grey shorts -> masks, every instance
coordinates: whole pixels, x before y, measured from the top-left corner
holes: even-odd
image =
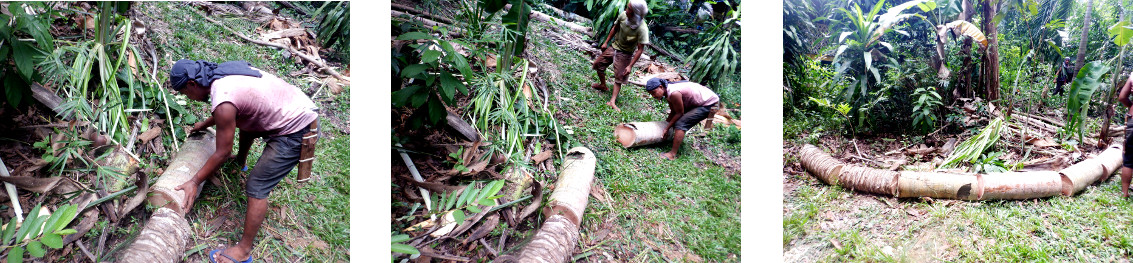
[[[246,183],[246,194],[250,197],[258,199],[266,199],[270,193],[287,174],[297,165],[300,158],[302,136],[309,131],[309,126],[305,126],[302,130],[294,133],[285,135],[268,137],[264,138],[266,144],[262,153],[247,178]]]
[[[713,104],[705,106],[700,106],[692,109],[685,112],[680,119],[678,119],[674,126],[678,130],[687,131],[701,121],[707,118],[711,113],[713,107],[717,104]]]

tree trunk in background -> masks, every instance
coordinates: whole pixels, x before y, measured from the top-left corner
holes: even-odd
[[[1088,47],[1088,32],[1090,27],[1091,21],[1092,6],[1093,0],[1088,0],[1087,8],[1083,23],[1079,45],[1079,47],[1075,63],[1074,65],[1076,69],[1080,69],[1084,64],[1086,50]]]
[[[1114,114],[1113,101],[1118,90],[1123,87],[1119,83],[1120,77],[1123,71],[1123,60],[1125,55],[1126,47],[1121,45],[1117,64],[1116,64],[1112,77],[1109,95],[1104,98],[1106,102],[1104,124],[1099,132],[1098,144],[1106,144],[1111,143],[1112,139],[1108,135],[1111,122]],[[1125,10],[1122,2],[1118,1],[1118,7],[1119,18],[1118,22],[1125,21]]]
[[[970,97],[974,95],[971,91],[971,82],[970,80],[972,76],[971,67],[971,54],[970,50],[973,42],[972,38],[964,38],[961,52],[963,59],[963,63],[959,72],[960,80],[957,86],[960,90],[956,93],[961,96]],[[971,22],[970,20],[974,12],[974,8],[969,0],[961,0],[962,11],[957,19],[960,20]],[[956,99],[957,95],[952,98]]]
[[[985,82],[985,99],[990,102],[999,99],[999,56],[997,46],[997,28],[994,19],[999,8],[999,4],[1004,1],[985,1],[982,10],[982,29],[987,38],[988,43],[985,56],[983,56],[983,78]]]

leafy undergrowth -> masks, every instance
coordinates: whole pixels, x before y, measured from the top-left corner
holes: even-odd
[[[305,91],[321,109],[320,116],[321,138],[318,144],[311,182],[301,185],[295,183],[295,169],[275,188],[269,198],[269,210],[251,255],[258,261],[271,262],[340,262],[349,260],[349,112],[350,88],[345,86],[343,93],[334,94],[327,90],[316,90],[319,84],[309,77],[290,77],[289,73],[303,68],[291,59],[286,59],[280,50],[245,42],[204,19],[188,3],[154,2],[139,3],[137,7],[153,19],[151,27],[156,48],[169,56],[160,60],[158,75],[163,78],[173,62],[182,58],[220,62],[234,60],[246,60],[258,68],[276,75]],[[208,182],[187,218],[192,226],[193,236],[185,260],[192,262],[207,261],[207,252],[220,246],[230,246],[240,239],[246,207],[243,178],[247,173],[238,171],[234,165],[226,164],[217,174],[223,183],[219,187]],[[214,18],[247,35],[254,35],[255,22],[239,16],[214,16]],[[203,119],[209,116],[206,103],[192,102],[178,95],[199,118]],[[263,150],[263,140],[257,140],[249,152],[248,166],[254,165]]]
[[[1072,197],[1056,197],[1016,201],[984,201],[976,202],[914,198],[903,199],[858,193],[835,186],[826,185],[803,171],[797,164],[797,156],[786,152],[784,160],[784,195],[783,240],[785,261],[821,261],[916,262],[931,261],[1003,262],[1042,261],[1117,261],[1127,257],[1133,248],[1132,229],[1125,223],[1133,219],[1133,201],[1122,198],[1116,174]]]
[[[557,96],[560,123],[574,130],[573,138],[597,154],[596,186],[601,186],[608,197],[591,198],[583,223],[582,255],[590,261],[608,261],[613,255],[621,260],[644,261],[703,261],[712,262],[740,260],[740,175],[738,170],[727,169],[707,158],[705,153],[692,146],[700,143],[710,152],[721,154],[739,163],[739,142],[729,143],[727,139],[712,136],[728,136],[720,128],[707,133],[699,125],[690,131],[676,161],[665,160],[658,155],[672,148],[669,142],[626,150],[614,140],[613,129],[617,123],[664,120],[668,107],[663,101],[652,99],[640,86],[624,85],[618,100],[621,113],[603,104],[609,99],[610,93],[595,91],[589,87],[597,78],[590,66],[590,58],[579,52],[563,49],[544,36],[536,35],[531,38],[534,57],[542,59],[540,66],[562,74],[556,79],[549,79],[547,83]],[[532,23],[533,31],[545,30],[546,24]]]

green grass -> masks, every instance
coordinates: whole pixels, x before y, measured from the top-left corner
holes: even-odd
[[[633,258],[641,259],[686,261],[685,256],[711,262],[740,260],[740,175],[715,164],[691,146],[696,140],[712,149],[738,155],[740,147],[738,142],[730,143],[725,139],[728,133],[722,129],[713,130],[709,138],[701,128],[694,128],[686,138],[677,161],[666,161],[658,155],[671,149],[671,143],[627,149],[614,142],[613,129],[616,124],[627,122],[664,120],[666,104],[647,95],[641,87],[632,85],[623,86],[618,102],[621,112],[604,105],[611,93],[594,91],[588,86],[597,80],[589,59],[576,51],[562,49],[548,39],[529,33],[534,56],[544,60],[540,67],[562,73],[555,79],[547,79],[549,89],[564,98],[554,107],[559,112],[572,114],[580,119],[560,118],[560,123],[573,129],[574,146],[582,145],[590,148],[598,157],[596,179],[612,198],[607,204],[592,198],[583,221],[585,235],[594,234],[601,229],[604,221],[611,220],[621,238],[608,243],[608,249]],[[532,33],[543,28],[543,24],[531,23]],[[665,252],[675,252],[679,257],[666,257]]]

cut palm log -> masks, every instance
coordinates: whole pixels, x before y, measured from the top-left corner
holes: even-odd
[[[1122,153],[1122,148],[1116,145],[1112,145],[1095,158],[1088,159],[1061,170],[1059,173],[1073,184],[1072,189],[1074,194],[1083,190],[1088,186],[1098,181],[1103,181],[1107,179],[1109,175],[1115,172],[1121,167]]]
[[[122,190],[138,170],[139,166],[138,160],[129,155],[123,147],[116,145],[108,145],[94,149],[95,156],[99,157],[98,162],[99,166],[111,169],[115,172],[120,172],[123,176],[114,178],[109,184],[105,186],[107,191],[114,192]]]
[[[185,196],[184,191],[176,191],[172,189],[190,179],[203,166],[207,159],[215,150],[215,136],[212,131],[204,131],[191,134],[154,186],[153,196],[148,199],[151,205],[158,206],[138,237],[119,255],[118,262],[180,262],[184,256],[191,233],[190,225],[183,217],[186,212],[182,208],[182,203],[189,199],[197,196]]]
[[[541,12],[532,10],[529,16],[532,19],[539,21],[545,22],[554,23],[567,28],[571,30],[587,36],[591,36],[592,32],[591,28],[583,26],[561,19],[555,18]]]
[[[588,201],[591,184],[593,180],[597,160],[594,154],[588,149],[584,147],[576,147],[569,150],[563,163],[563,169],[552,193],[547,207],[544,211],[548,218],[532,239],[514,258],[510,257],[500,261],[527,262],[569,262],[580,237],[579,226]]]
[[[126,248],[118,258],[118,262],[180,262],[188,245],[189,237],[192,232],[189,223],[177,212],[171,209],[163,207],[156,210],[147,222],[136,240]]]
[[[982,200],[1010,200],[1038,198],[1056,196],[1061,194],[1070,195],[1069,189],[1063,181],[1061,175],[1054,171],[1037,171],[1035,172],[1017,172],[997,173],[987,174],[982,176],[983,180],[980,198]]]
[[[448,110],[446,120],[447,124],[454,130],[458,132],[466,140],[472,142],[481,141],[477,130],[461,118],[461,117]]]
[[[978,200],[978,194],[975,190],[981,189],[979,183],[979,175],[953,174],[926,172],[902,171],[898,180],[898,187],[899,191],[897,197],[926,197],[946,199],[969,200]]]
[[[215,135],[211,132],[206,131],[192,134],[184,143],[179,151],[153,186],[152,191],[153,195],[149,197],[148,203],[153,206],[170,208],[182,216],[187,212],[183,208],[187,198],[196,198],[196,196],[189,197],[185,195],[184,191],[174,189],[192,178],[201,168],[207,160],[216,150]]]
[[[614,134],[618,142],[627,148],[653,144],[663,141],[667,131],[664,130],[668,123],[664,121],[655,121],[653,122],[633,122],[620,124],[615,127]]]
[[[1060,195],[1071,196],[1083,190],[1089,185],[1106,179],[1120,168],[1122,157],[1122,145],[1114,144],[1097,156],[1067,167],[1059,171],[1040,171],[979,174],[973,175],[936,172],[919,172],[905,171],[899,173],[847,164],[833,158],[813,145],[804,145],[798,152],[800,161],[804,169],[825,183],[863,192],[890,195],[897,197],[927,197],[966,200],[987,200],[1040,198]]]
[[[32,92],[32,97],[46,106],[56,112],[56,114],[60,114],[61,112],[58,108],[59,105],[63,103],[63,99],[55,94],[54,92],[49,90],[42,86],[38,83],[33,83],[29,86]]]

